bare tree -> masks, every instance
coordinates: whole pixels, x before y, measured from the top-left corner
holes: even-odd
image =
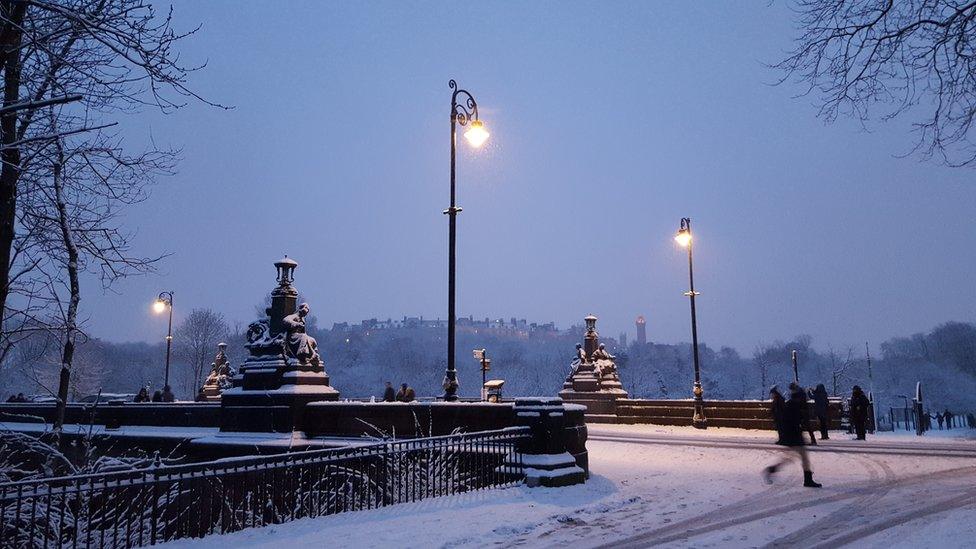
[[[753,361],[758,371],[760,378],[760,400],[765,399],[769,390],[769,372],[771,367],[775,365],[776,360],[774,356],[779,349],[773,346],[760,343],[754,350],[753,357]]]
[[[843,380],[850,377],[851,369],[856,364],[853,347],[848,347],[846,353],[846,357],[842,358],[832,347],[828,347],[828,355],[831,365],[832,395],[838,397],[839,389],[839,383]]]
[[[157,175],[169,173],[175,158],[175,153],[155,150],[129,157],[122,150],[117,139],[97,131],[82,139],[58,137],[36,152],[39,159],[31,171],[23,173],[20,180],[22,207],[19,212],[18,225],[26,229],[15,240],[16,259],[32,267],[21,274],[11,291],[33,305],[28,317],[16,307],[8,307],[9,318],[57,333],[62,341],[58,390],[58,411],[54,429],[60,429],[71,383],[71,372],[78,337],[84,337],[79,311],[81,296],[80,274],[87,271],[98,275],[104,289],[126,276],[149,272],[159,257],[142,257],[131,253],[131,235],[120,228],[119,216],[123,206],[140,202],[148,196],[146,189]],[[59,127],[75,125],[75,115],[51,107],[46,114],[49,133],[59,136]]]
[[[818,96],[820,115],[830,122],[840,114],[852,116],[864,123],[875,117],[885,121],[906,113],[919,116],[912,124],[919,135],[915,149],[926,158],[937,156],[950,166],[970,166],[976,164],[976,149],[970,135],[976,108],[976,2],[953,1],[797,0],[795,6],[800,31],[790,55],[774,66],[785,72],[784,80],[796,79],[807,86],[805,93]]]
[[[24,178],[39,166],[42,171],[50,164],[45,157],[52,143],[67,137],[87,134],[115,124],[108,118],[114,113],[134,110],[146,105],[166,112],[181,107],[183,98],[197,97],[185,84],[188,74],[198,67],[183,67],[174,46],[191,33],[181,34],[171,29],[171,14],[159,17],[147,0],[0,0],[0,68],[2,72],[3,100],[0,110],[0,287],[0,310],[4,313],[0,329],[0,343],[10,340],[12,329],[31,327],[30,316],[43,307],[28,299],[17,304],[18,311],[24,311],[27,318],[11,318],[9,298],[15,284],[42,264],[35,254],[29,261],[18,255],[18,232],[31,240],[30,228],[17,225],[23,211]],[[54,108],[75,109],[71,116],[58,115],[58,124],[45,124],[42,114]],[[23,287],[38,283],[36,276]]]
[[[177,356],[188,362],[189,366],[189,374],[184,380],[184,391],[191,396],[195,395],[197,391],[202,385],[206,369],[210,364],[216,352],[217,344],[228,336],[228,326],[224,319],[223,315],[208,309],[194,309],[176,330],[174,336]]]

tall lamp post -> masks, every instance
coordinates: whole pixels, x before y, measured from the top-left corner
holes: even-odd
[[[799,386],[798,371],[798,355],[797,350],[793,349],[791,355],[792,365],[794,381]]]
[[[692,235],[690,218],[681,218],[679,230],[675,237],[677,243],[688,250],[689,279],[689,291],[683,294],[690,297],[693,356],[695,377],[693,390],[694,400],[694,407],[693,426],[700,429],[707,429],[707,421],[704,413],[703,394],[700,377],[700,365],[698,345],[695,297],[700,294],[695,291],[693,278]]]
[[[448,316],[448,347],[447,368],[443,384],[445,401],[456,401],[458,385],[455,361],[456,287],[456,219],[462,209],[456,205],[456,165],[457,145],[456,140],[457,126],[471,126],[463,135],[472,147],[478,148],[487,140],[489,134],[480,120],[476,101],[469,92],[458,87],[456,81],[451,79],[448,86],[453,90],[451,103],[450,166],[450,207],[442,213],[449,215]]]
[[[158,313],[162,313],[168,309],[169,314],[168,323],[168,329],[166,339],[167,343],[164,382],[164,387],[169,385],[170,357],[171,353],[172,333],[173,303],[173,291],[164,291],[159,294],[154,304],[154,310]]]

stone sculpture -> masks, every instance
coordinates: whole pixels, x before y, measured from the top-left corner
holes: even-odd
[[[305,318],[308,314],[310,309],[307,303],[302,303],[296,312],[284,317],[283,324],[287,332],[287,355],[298,360],[300,364],[309,364],[313,366],[318,366],[320,362],[316,339],[306,333],[306,327]]]

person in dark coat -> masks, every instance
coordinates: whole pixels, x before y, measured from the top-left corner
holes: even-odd
[[[162,393],[161,391],[157,389],[153,394],[151,400],[153,402],[162,402]]]
[[[952,428],[952,418],[954,417],[952,413],[951,413],[947,408],[943,414],[943,415],[946,425],[946,429],[948,430]]]
[[[765,482],[772,484],[772,477],[781,467],[799,456],[804,475],[804,487],[820,488],[822,485],[814,481],[812,470],[805,446],[803,434],[807,429],[807,396],[805,391],[799,387],[792,391],[790,398],[781,406],[778,421],[776,418],[778,405],[775,404],[776,398],[773,394],[775,387],[770,393],[774,403],[771,409],[779,436],[778,444],[786,447],[790,453],[782,460],[765,468],[764,473]],[[795,457],[791,452],[795,452]]]
[[[393,387],[391,382],[387,381],[386,384],[383,397],[383,402],[394,402],[396,399],[396,392]]]
[[[135,397],[134,402],[138,403],[149,402],[150,398],[146,387],[144,385],[139,391]]]
[[[777,386],[774,385],[770,390],[769,395],[771,403],[770,406],[770,412],[777,434],[781,436],[782,422],[786,402],[784,397],[779,391]],[[777,444],[781,443],[781,438],[777,442]]]
[[[935,417],[936,417],[937,422],[939,429],[939,430],[943,430],[944,421],[944,417],[941,413],[937,413]]]
[[[171,403],[175,401],[175,396],[172,391],[170,385],[164,385],[161,396],[161,402]]]
[[[809,403],[809,399],[807,393],[798,383],[794,382],[790,384],[789,388],[791,396],[796,393],[801,393],[805,402]],[[815,445],[817,444],[812,425],[808,420],[805,424],[805,429],[808,433],[810,438],[810,444]],[[809,408],[809,404],[807,404],[806,415],[808,415]]]
[[[829,435],[828,431],[830,422],[829,413],[829,405],[828,394],[823,384],[818,384],[811,394],[814,404],[814,411],[819,423],[821,435],[821,440],[829,440]]]
[[[856,440],[866,440],[866,425],[870,403],[867,397],[859,386],[854,385],[850,402],[850,409],[851,423],[856,433]]]
[[[401,388],[396,395],[396,400],[402,402],[411,402],[415,400],[415,392],[413,388],[409,387],[407,383],[402,383]]]

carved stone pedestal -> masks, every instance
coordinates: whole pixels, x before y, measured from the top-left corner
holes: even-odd
[[[531,487],[541,486],[556,487],[584,483],[589,473],[580,465],[579,458],[572,453],[567,441],[574,442],[577,437],[582,440],[581,444],[585,449],[585,425],[581,434],[572,435],[569,428],[576,429],[566,419],[567,408],[560,398],[517,398],[515,404],[516,424],[531,427],[532,437],[519,445],[526,484]],[[584,466],[586,458],[584,450],[582,457]]]
[[[233,380],[233,387],[222,392],[222,431],[279,432],[291,432],[300,424],[305,407],[310,402],[339,400],[339,391],[330,386],[330,380],[318,354],[316,341],[305,332],[305,318],[309,312],[308,304],[302,304],[296,308],[297,291],[291,284],[297,263],[286,257],[275,264],[278,271],[278,286],[273,290],[271,307],[267,309],[268,317],[252,323],[248,329],[246,346],[250,354]]]
[[[577,357],[559,395],[567,403],[580,404],[587,407],[586,421],[597,423],[617,423],[616,403],[618,399],[624,399],[629,396],[622,387],[613,358],[599,342],[599,337],[595,329],[596,317],[588,316],[585,320],[587,328],[582,345],[577,345]]]

